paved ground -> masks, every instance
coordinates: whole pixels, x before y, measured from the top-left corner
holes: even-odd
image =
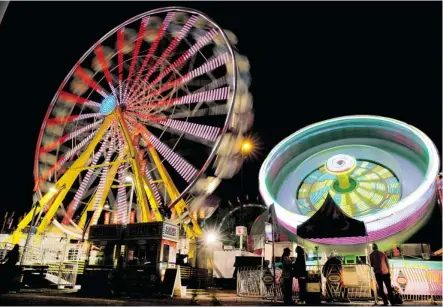
[[[148,298],[141,299],[125,297],[107,298],[100,298],[86,297],[71,291],[47,290],[34,291],[26,290],[17,293],[12,293],[0,295],[0,305],[5,306],[21,305],[22,306],[38,305],[55,306],[53,305],[104,306],[157,306],[161,305],[165,306],[178,305],[202,305],[211,306],[215,305],[236,306],[269,306],[282,305],[282,303],[265,300],[246,298],[238,298],[234,292],[226,291],[217,291],[215,294],[216,299],[211,295],[198,296],[195,302],[191,296],[183,298]],[[370,302],[355,302],[347,304],[323,304],[327,306],[373,306],[374,304]],[[409,302],[405,302],[405,306],[431,306],[430,302],[423,302],[417,303]]]

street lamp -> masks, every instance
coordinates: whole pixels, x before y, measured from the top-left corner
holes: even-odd
[[[253,150],[254,146],[251,140],[247,139],[243,141],[241,147],[242,155],[249,153]]]
[[[198,276],[199,266],[199,253],[203,251],[204,250],[205,254],[207,254],[208,250],[207,248],[214,245],[217,242],[218,238],[217,233],[212,231],[207,231],[209,232],[206,232],[203,238],[196,238],[196,249],[195,268],[196,270],[195,279],[198,289],[200,289],[201,284],[201,280]],[[200,247],[204,247],[202,251]],[[205,256],[206,260],[208,259]],[[207,265],[204,266],[207,268]]]
[[[215,233],[209,232],[211,233],[207,233],[205,237],[205,241],[207,245],[211,245],[215,243],[217,240],[217,235]]]

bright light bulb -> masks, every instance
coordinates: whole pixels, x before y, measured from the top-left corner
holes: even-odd
[[[134,180],[133,179],[132,175],[126,175],[125,179],[126,183],[130,183]]]
[[[246,152],[250,152],[253,148],[253,145],[251,141],[247,140],[245,140],[242,144],[242,151],[248,153]]]
[[[217,238],[216,234],[212,233],[210,233],[206,235],[206,243],[211,244],[216,242]]]

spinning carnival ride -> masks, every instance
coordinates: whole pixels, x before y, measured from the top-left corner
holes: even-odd
[[[19,224],[11,239],[15,244],[20,241],[22,230],[31,224],[34,215],[36,235],[48,230],[51,223],[68,235],[79,239],[87,236],[89,227],[103,220],[103,210],[113,212],[110,223],[127,224],[133,211],[137,222],[161,221],[168,220],[182,224],[187,236],[192,240],[203,234],[195,215],[208,216],[215,210],[217,205],[205,205],[204,198],[213,192],[221,180],[232,177],[241,167],[240,147],[242,136],[251,126],[253,121],[252,98],[248,90],[250,80],[248,59],[233,49],[238,39],[231,32],[224,31],[207,16],[195,10],[175,7],[158,9],[141,14],[116,27],[104,36],[85,53],[65,78],[54,97],[47,112],[38,137],[34,168],[35,190],[40,199],[38,205]],[[215,156],[213,175],[206,177],[205,173]]]
[[[334,247],[343,251],[351,251],[367,241],[376,242],[383,248],[390,248],[403,242],[420,228],[427,220],[435,203],[437,191],[436,178],[439,172],[439,157],[435,146],[427,136],[414,127],[396,120],[373,116],[347,116],[333,119],[314,124],[298,131],[280,142],[270,153],[263,164],[259,173],[260,192],[267,205],[275,204],[275,210],[281,229],[290,240],[297,241],[297,226],[309,219],[321,206],[329,193],[338,205],[347,215],[365,222],[368,237],[315,239],[314,244],[338,245]]]

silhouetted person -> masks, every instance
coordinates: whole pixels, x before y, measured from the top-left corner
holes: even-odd
[[[15,244],[12,250],[7,253],[3,260],[3,264],[5,267],[3,268],[14,268],[17,263],[19,260],[20,255],[19,250],[19,245],[17,244]]]
[[[378,287],[378,293],[380,297],[382,297],[385,306],[388,305],[388,298],[392,306],[394,304],[393,293],[391,285],[390,272],[388,259],[385,253],[378,250],[378,246],[375,244],[373,244],[373,251],[370,255],[370,260],[372,268],[373,267]],[[386,287],[388,292],[388,297],[387,298],[384,292],[383,283]]]
[[[284,304],[287,306],[292,304],[292,283],[293,279],[292,274],[292,261],[290,257],[291,250],[289,248],[285,248],[283,251],[282,257],[282,270],[283,284]]]
[[[306,300],[306,279],[307,277],[306,262],[304,250],[301,246],[297,246],[295,251],[296,251],[297,256],[293,266],[293,276],[298,279],[299,291],[299,301],[301,302],[305,302]]]
[[[20,256],[19,250],[19,246],[20,245],[16,244],[13,249],[6,254],[2,261],[0,276],[0,283],[2,287],[2,291],[4,290],[8,291],[14,283],[14,278],[17,276],[18,272],[16,265],[19,260]]]
[[[124,267],[124,260],[123,256],[120,256],[117,262],[117,266],[116,267],[109,275],[109,281],[111,288],[111,292],[114,294],[120,294],[121,292],[125,292],[127,287],[126,288],[125,279],[126,279]]]

